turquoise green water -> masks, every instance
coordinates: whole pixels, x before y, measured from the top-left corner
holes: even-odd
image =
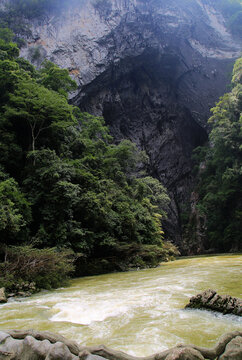
[[[25,329],[32,328],[57,332],[84,345],[102,344],[137,355],[143,356],[166,349],[180,343],[192,343],[209,347],[213,346],[219,336],[226,332],[237,330],[242,330],[242,319],[236,316],[226,315],[199,310],[183,310],[190,297],[208,288],[212,288],[221,294],[228,294],[238,297],[242,297],[242,255],[223,255],[217,256],[183,259],[161,265],[159,268],[76,279],[72,281],[69,287],[50,292],[46,291],[25,299],[8,303],[0,307],[0,329]]]

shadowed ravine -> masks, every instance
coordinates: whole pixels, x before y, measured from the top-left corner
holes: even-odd
[[[135,272],[111,274],[73,280],[70,287],[50,292],[43,292],[30,298],[8,303],[0,307],[0,326],[1,330],[13,328],[18,329],[27,329],[46,330],[59,333],[86,346],[96,345],[102,343],[112,348],[121,350],[133,355],[144,356],[170,348],[180,343],[211,347],[215,344],[219,336],[225,333],[237,330],[242,330],[242,321],[240,317],[215,313],[199,310],[182,310],[190,297],[210,287],[215,289],[222,294],[229,294],[236,297],[241,297],[242,289],[239,279],[242,267],[242,255],[223,255],[218,256],[184,259],[164,264],[159,268]]]

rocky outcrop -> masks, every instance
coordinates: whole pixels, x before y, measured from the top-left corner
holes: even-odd
[[[229,81],[228,74],[231,70],[233,61],[240,53],[240,45],[236,43],[226,29],[223,17],[212,5],[210,0],[181,1],[173,0],[158,1],[154,0],[87,0],[79,1],[71,0],[63,11],[46,14],[40,18],[28,21],[33,34],[27,39],[27,46],[21,49],[21,54],[38,66],[46,58],[69,70],[78,83],[78,91],[72,95],[72,102],[83,110],[104,117],[116,141],[126,137],[136,142],[141,150],[145,150],[149,157],[148,171],[167,187],[171,199],[168,220],[165,226],[166,234],[179,245],[181,241],[181,224],[180,215],[183,210],[181,204],[189,203],[191,190],[194,185],[191,156],[194,148],[204,143],[207,138],[207,120],[210,108],[226,90],[226,85]]]
[[[7,302],[7,298],[5,292],[5,288],[0,288],[0,305],[2,303],[6,303]]]
[[[48,332],[40,332],[32,330],[25,331],[23,330],[11,330],[7,331],[0,331],[0,360],[74,360],[82,359],[85,360],[163,360],[202,360],[207,359],[236,360],[240,360],[242,355],[242,332],[236,331],[222,336],[214,348],[210,349],[189,345],[181,345],[166,351],[141,358],[126,354],[120,351],[113,350],[104,346],[83,347],[72,341],[67,339],[62,336]]]
[[[48,336],[43,340],[37,340],[34,336],[26,335],[23,340],[16,339],[8,334],[4,332],[0,332],[0,360],[14,359],[37,360],[48,359],[57,360],[63,359],[70,360],[79,358],[73,354],[65,344],[64,342],[56,340],[53,344],[48,340]]]
[[[213,290],[209,289],[191,298],[189,304],[184,308],[207,309],[220,312],[224,314],[232,314],[240,316],[242,316],[242,301],[241,299],[232,297],[228,295],[219,295]]]
[[[18,296],[22,297],[26,297],[30,296],[34,293],[38,291],[38,290],[36,287],[36,286],[35,282],[31,282],[25,281],[27,282],[16,283],[12,292],[8,294],[8,297],[18,297]]]
[[[224,352],[219,358],[219,360],[241,360],[242,356],[242,337],[240,336],[238,336],[233,339],[227,344]]]
[[[6,303],[8,300],[8,298],[19,297],[28,297],[32,295],[34,293],[39,291],[40,290],[36,288],[36,286],[35,282],[30,282],[26,281],[26,282],[17,283],[13,286],[11,287],[11,291],[6,293],[5,288],[0,288],[0,304]]]

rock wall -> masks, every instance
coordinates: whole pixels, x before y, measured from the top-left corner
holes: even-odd
[[[206,141],[208,129],[206,123],[210,109],[218,98],[225,92],[233,62],[240,52],[240,45],[235,42],[225,28],[223,16],[211,6],[209,0],[162,0],[105,0],[101,1],[93,0],[72,1],[57,13],[46,14],[40,18],[31,21],[32,36],[27,39],[27,45],[20,53],[38,66],[45,57],[62,67],[66,67],[78,83],[78,91],[71,96],[71,101],[82,109],[96,115],[103,115],[116,141],[126,137],[136,142],[140,148],[146,150],[150,160],[148,168],[149,173],[159,179],[168,189],[171,199],[169,218],[165,226],[167,234],[172,240],[181,245],[181,228],[180,215],[184,204],[189,202],[191,189],[194,185],[191,156],[193,149]]]

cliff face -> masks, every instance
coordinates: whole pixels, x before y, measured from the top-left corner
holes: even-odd
[[[72,102],[82,109],[96,115],[103,115],[115,139],[129,138],[149,155],[149,172],[160,180],[168,189],[172,201],[169,212],[169,220],[166,225],[168,235],[178,243],[181,241],[180,218],[183,203],[189,202],[190,192],[194,184],[191,158],[192,150],[206,141],[207,137],[206,121],[209,115],[209,109],[226,90],[226,84],[230,81],[228,76],[234,58],[239,55],[239,47],[233,40],[225,28],[222,16],[209,4],[209,0],[149,0],[106,0],[98,1],[81,0],[70,2],[69,6],[55,14],[49,14],[31,22],[32,37],[28,39],[28,46],[22,49],[22,55],[30,60],[38,66],[45,57],[63,67],[67,67],[79,85],[78,91],[72,95]]]

